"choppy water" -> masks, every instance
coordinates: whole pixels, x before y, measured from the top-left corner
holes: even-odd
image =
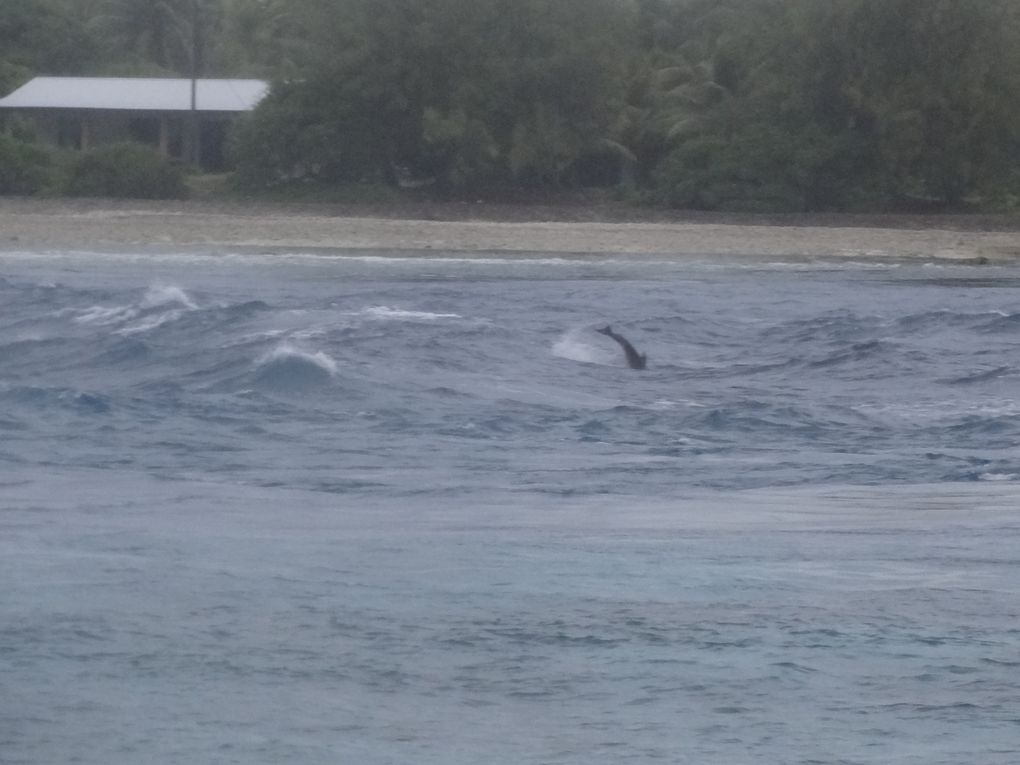
[[[1020,273],[1010,268],[899,264],[682,262],[628,258],[412,257],[165,253],[7,253],[0,268],[0,763],[727,763],[1014,763],[1020,761],[1020,341]],[[618,346],[592,329],[607,322],[649,356],[648,371],[629,370]]]

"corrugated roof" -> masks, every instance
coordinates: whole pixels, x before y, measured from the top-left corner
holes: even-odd
[[[160,111],[189,111],[191,107],[191,80],[184,78],[36,77],[0,101],[0,108],[55,108]],[[196,106],[199,111],[224,112],[247,111],[253,109],[268,91],[268,84],[262,80],[240,79],[198,79],[196,93]]]

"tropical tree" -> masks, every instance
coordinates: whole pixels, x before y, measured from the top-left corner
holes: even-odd
[[[127,53],[120,65],[130,68],[186,74],[191,70],[193,42],[191,22],[194,0],[105,0],[98,15],[93,19],[93,28],[110,44]]]
[[[300,21],[300,5],[286,0],[225,0],[220,8],[221,14],[220,32],[210,56],[220,70],[232,74],[281,78],[295,73],[298,63],[307,52],[307,46]]]
[[[1020,42],[1017,3],[1006,0],[857,0],[849,6],[845,21],[849,39],[841,85],[847,106],[874,145],[883,173],[883,191],[893,197],[957,205],[970,195],[988,195],[1008,179],[1007,173],[1016,163],[1020,141]]]
[[[614,114],[622,102],[622,64],[628,51],[623,40],[630,20],[625,7],[612,0],[472,0],[344,0],[340,2],[312,0],[302,7],[302,20],[310,42],[310,55],[292,82],[278,85],[253,122],[277,121],[284,102],[303,111],[293,119],[306,140],[287,131],[288,148],[270,152],[263,142],[247,143],[256,134],[269,141],[273,132],[249,127],[240,141],[242,161],[259,166],[266,155],[291,157],[293,146],[321,146],[335,139],[339,148],[329,152],[331,158],[310,156],[298,164],[355,178],[433,178],[440,184],[516,183],[569,184],[582,156],[607,150]],[[347,162],[333,162],[338,152],[346,152]],[[292,168],[280,167],[275,174],[288,176]]]
[[[76,18],[73,6],[54,0],[3,0],[3,9],[0,13],[0,93],[5,93],[36,73],[71,74],[88,69],[100,56],[98,42]]]
[[[696,130],[677,136],[656,174],[660,198],[677,205],[747,209],[820,209],[917,205],[959,205],[965,198],[998,196],[1009,184],[1008,170],[1017,158],[1020,105],[1016,5],[1008,0],[836,0],[828,3],[790,0],[759,3],[753,27],[727,27],[725,42],[716,45],[729,61],[726,78],[730,96],[713,104]]]
[[[0,90],[7,90],[34,74],[130,73],[256,76],[274,80],[270,96],[237,134],[236,147],[244,176],[260,182],[306,177],[328,182],[370,179],[452,188],[483,185],[558,186],[627,181],[632,188],[668,204],[703,208],[790,210],[956,206],[972,201],[1007,200],[1020,190],[1020,5],[1014,0],[429,0],[4,0],[0,21]]]

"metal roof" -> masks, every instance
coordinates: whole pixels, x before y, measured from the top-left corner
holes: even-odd
[[[0,101],[0,108],[50,108],[151,111],[189,111],[191,107],[191,80],[186,78],[36,77]],[[265,95],[269,84],[261,80],[243,79],[198,79],[196,93],[196,107],[198,111],[217,112],[238,112],[252,110]]]

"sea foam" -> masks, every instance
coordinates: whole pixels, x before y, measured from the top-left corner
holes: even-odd
[[[303,389],[324,384],[337,374],[337,363],[332,357],[321,351],[307,351],[285,341],[257,361],[255,376],[256,383],[266,387],[283,390]]]

